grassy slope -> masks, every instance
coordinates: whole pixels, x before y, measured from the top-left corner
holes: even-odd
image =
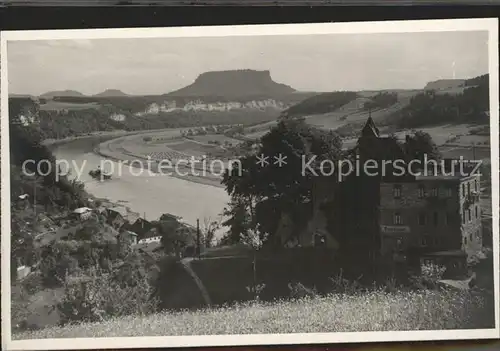
[[[66,337],[110,337],[143,336],[242,334],[316,332],[333,332],[431,330],[468,328],[472,322],[480,320],[487,324],[486,319],[480,319],[483,315],[473,313],[478,309],[474,302],[461,293],[448,291],[395,292],[374,291],[366,293],[350,295],[332,295],[325,297],[306,298],[280,302],[274,304],[254,303],[212,309],[174,313],[163,313],[146,316],[133,316],[96,323],[72,325],[25,332],[13,335],[14,339],[60,338]]]

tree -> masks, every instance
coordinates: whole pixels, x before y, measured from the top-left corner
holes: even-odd
[[[220,220],[211,220],[211,218],[207,217],[205,217],[204,222],[204,224],[201,230],[203,238],[203,244],[205,248],[209,248],[213,246],[214,244],[215,235],[217,231],[220,227]]]
[[[245,234],[250,227],[251,222],[251,218],[248,204],[244,201],[246,200],[242,197],[234,196],[229,204],[229,206],[224,209],[223,215],[229,218],[221,224],[229,228],[228,231],[222,239],[221,242],[224,245],[230,245],[235,244],[240,242],[241,236]]]
[[[341,145],[339,137],[335,134],[317,129],[308,125],[302,120],[282,120],[269,133],[262,137],[261,144],[257,151],[241,158],[241,175],[237,169],[226,171],[222,182],[225,186],[232,199],[230,206],[225,212],[231,214],[231,219],[225,222],[231,226],[230,232],[233,232],[233,241],[237,232],[242,232],[245,227],[254,229],[259,227],[259,235],[271,238],[276,231],[282,214],[290,214],[294,221],[294,231],[296,235],[307,224],[312,214],[312,190],[316,175],[303,169],[304,161],[312,161],[311,166],[316,168],[325,160],[336,162],[341,154]],[[267,157],[268,164],[260,162],[262,156]],[[274,161],[280,160],[285,161],[280,164]],[[331,177],[333,182],[336,177]]]
[[[252,267],[253,275],[253,282],[252,293],[254,294],[254,298],[258,299],[259,293],[259,288],[257,282],[257,255],[258,251],[262,248],[264,243],[266,239],[266,235],[259,234],[257,230],[249,229],[241,237],[241,242],[246,245],[252,247],[253,251]]]
[[[161,244],[166,254],[173,254],[177,257],[180,257],[183,251],[190,245],[194,245],[194,240],[192,230],[175,218],[167,218],[167,216],[162,216],[163,220],[153,223],[156,229],[161,236]]]
[[[431,136],[427,133],[422,131],[415,131],[413,135],[407,137],[405,144],[405,148],[407,156],[411,160],[415,159],[424,162],[425,159],[430,160],[438,160],[441,156],[439,151]]]

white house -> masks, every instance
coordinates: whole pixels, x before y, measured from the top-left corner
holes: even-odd
[[[160,242],[161,240],[161,236],[154,236],[150,237],[144,238],[138,241],[138,244],[150,243],[155,242]]]
[[[86,219],[90,218],[92,211],[93,210],[87,207],[80,207],[82,208],[78,208],[73,211],[73,215],[78,218],[82,220],[86,220]]]

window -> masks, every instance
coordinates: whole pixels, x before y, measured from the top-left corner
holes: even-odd
[[[396,247],[398,250],[402,249],[402,239],[400,238],[398,238],[396,242]]]
[[[437,187],[433,187],[431,190],[431,196],[433,197],[437,197],[438,195],[438,189]]]
[[[421,246],[427,246],[428,242],[427,237],[425,236],[421,238]]]
[[[402,220],[401,215],[400,213],[395,213],[393,218],[394,224],[398,225],[402,224]]]
[[[467,194],[470,195],[471,191],[470,182],[468,182],[467,185]]]
[[[418,219],[418,224],[421,225],[425,225],[426,223],[426,214],[424,213],[420,213]]]
[[[471,213],[471,209],[468,209],[467,212],[467,216],[468,222],[471,222],[472,218]]]
[[[472,241],[473,239],[473,233],[470,233],[469,236],[469,240]]]
[[[474,188],[475,192],[478,192],[478,183],[476,178],[474,181]]]
[[[466,222],[466,213],[465,209],[463,209],[462,216],[462,223],[465,224]]]
[[[401,196],[401,194],[402,190],[401,185],[394,185],[393,188],[393,194],[394,198],[400,198]]]
[[[466,191],[465,184],[462,184],[462,196],[465,197],[466,193]]]
[[[445,219],[446,225],[450,225],[452,221],[452,215],[450,213],[446,213],[446,215]]]
[[[418,197],[420,198],[424,198],[425,196],[425,186],[421,184],[420,186],[419,184],[418,191]]]
[[[438,212],[434,212],[433,215],[433,222],[434,226],[437,226],[438,224],[439,215]]]
[[[452,197],[452,190],[451,186],[447,186],[445,189],[445,196],[449,198],[450,197]]]
[[[479,214],[478,210],[478,206],[475,206],[475,218],[478,218],[478,214]]]
[[[467,238],[465,235],[464,240],[464,244],[467,245]]]

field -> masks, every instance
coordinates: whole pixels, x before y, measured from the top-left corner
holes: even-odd
[[[441,291],[389,292],[382,290],[374,290],[369,292],[349,294],[335,294],[324,297],[305,297],[271,304],[255,302],[227,307],[172,313],[162,313],[145,316],[132,316],[95,323],[85,323],[44,329],[13,334],[13,339],[29,339],[52,338],[154,336],[181,335],[210,335],[233,334],[339,332],[381,331],[433,330],[475,328],[487,327],[492,321],[484,315],[480,307],[480,298],[474,295],[456,291],[445,290]]]
[[[208,134],[206,135],[199,135],[190,137],[190,140],[191,139],[200,143],[204,143],[207,144],[211,143],[216,142],[222,145],[226,144],[224,143],[229,143],[233,145],[236,144],[240,143],[242,141],[220,134]]]
[[[306,119],[309,124],[326,129],[337,129],[348,124],[364,124],[369,116],[369,112],[363,109],[363,104],[371,100],[368,98],[376,94],[372,92],[365,92],[360,94],[361,97],[355,99],[334,111],[323,114],[306,116]],[[403,91],[398,93],[398,102],[393,105],[386,108],[371,111],[371,116],[375,122],[380,124],[384,122],[388,116],[402,109],[409,104],[411,97],[419,91]]]
[[[45,111],[53,110],[57,111],[64,110],[80,110],[92,108],[98,108],[101,106],[100,104],[95,102],[85,103],[73,103],[50,100],[46,102],[48,103],[42,104],[40,106],[40,110],[47,110]]]

